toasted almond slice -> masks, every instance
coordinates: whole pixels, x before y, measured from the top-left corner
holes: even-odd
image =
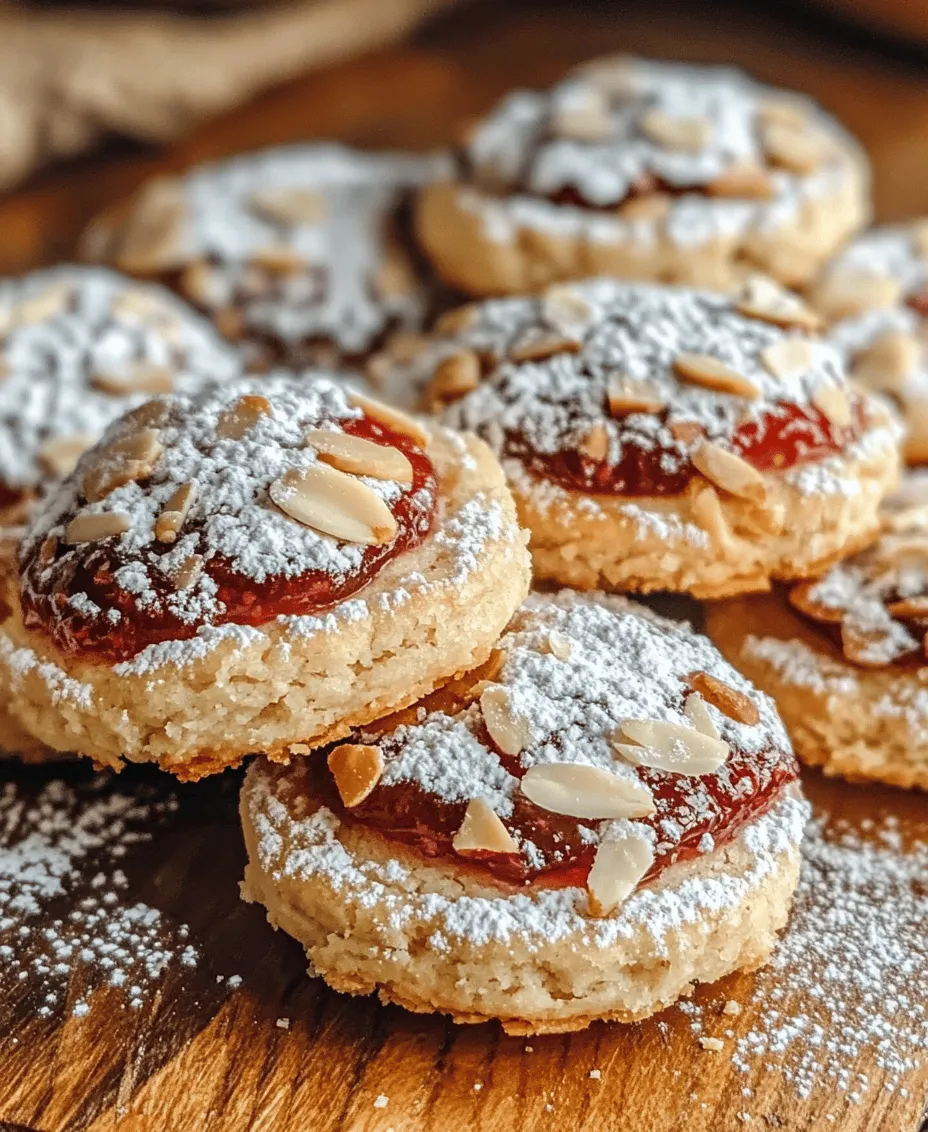
[[[169,543],[175,542],[178,535],[183,527],[190,509],[197,497],[197,486],[194,480],[181,485],[171,496],[165,504],[156,521],[155,528],[155,536],[158,541]]]
[[[891,660],[915,651],[914,647],[906,648],[894,643],[889,628],[866,629],[846,619],[841,624],[841,640],[842,650],[846,658],[853,663],[866,668],[884,668]]]
[[[704,530],[721,546],[728,546],[732,538],[718,494],[712,486],[706,485],[695,491],[690,500],[690,507],[694,520]]]
[[[219,333],[226,339],[231,342],[239,341],[244,335],[246,327],[245,317],[242,311],[233,307],[226,307],[211,312],[211,317]]]
[[[391,540],[397,533],[397,523],[385,501],[374,491],[358,479],[325,464],[316,463],[307,467],[291,469],[269,486],[270,498],[285,515],[318,532],[343,541],[364,545],[381,545]]]
[[[518,363],[544,360],[558,354],[578,352],[582,344],[579,339],[562,334],[541,332],[528,335],[509,349],[508,356],[510,360]]]
[[[693,776],[711,773],[724,764],[729,754],[728,745],[690,727],[670,721],[650,720],[626,720],[621,723],[621,731],[635,746],[620,744],[615,745],[622,755],[634,764]]]
[[[615,819],[643,817],[654,812],[655,804],[650,789],[636,778],[619,776],[609,770],[590,765],[575,763],[553,763],[530,767],[521,780],[520,786],[522,793],[537,806],[554,813],[585,819]]]
[[[580,76],[612,98],[621,99],[629,97],[639,92],[641,84],[637,77],[638,67],[637,61],[632,57],[622,53],[596,58],[576,68],[574,73]]]
[[[592,322],[594,312],[591,305],[582,294],[568,284],[552,284],[545,289],[541,302],[541,313],[545,322],[561,331],[585,328]]]
[[[692,453],[693,465],[716,486],[733,495],[757,502],[763,501],[767,494],[767,486],[763,475],[756,469],[741,457],[707,440],[703,440]]]
[[[275,244],[256,249],[251,256],[251,263],[259,269],[280,276],[297,274],[303,271],[307,265],[305,259],[290,246],[286,244]]]
[[[768,371],[775,377],[786,379],[808,372],[814,364],[814,353],[810,342],[803,338],[790,336],[771,343],[760,352],[760,360]]]
[[[711,196],[745,199],[769,199],[774,193],[773,181],[769,173],[763,166],[749,162],[737,162],[706,184],[706,191]]]
[[[182,266],[185,260],[184,231],[187,214],[185,195],[182,185],[176,178],[162,177],[149,182],[138,196],[134,210],[126,225],[116,235],[114,260],[117,267],[130,274],[147,275]]]
[[[518,846],[500,818],[485,799],[477,797],[469,801],[461,826],[452,841],[452,848],[457,852],[480,851],[499,853],[518,853]]]
[[[131,319],[155,326],[173,325],[178,322],[178,313],[159,291],[152,292],[139,287],[130,287],[114,296],[111,307],[112,317],[119,319]]]
[[[684,420],[677,420],[669,422],[669,430],[674,439],[681,444],[692,445],[703,437],[705,431],[703,425],[696,421]]]
[[[73,292],[72,284],[57,281],[36,294],[20,301],[15,308],[16,324],[23,326],[30,326],[55,318],[65,310]]]
[[[844,610],[838,609],[823,604],[813,598],[813,593],[820,579],[811,579],[799,582],[790,587],[787,597],[790,605],[807,616],[817,621],[830,624],[840,624],[844,616]]]
[[[608,99],[600,88],[593,86],[585,86],[582,90],[583,100],[575,99],[569,103],[556,107],[549,123],[550,132],[558,137],[576,141],[593,143],[605,140],[612,133],[613,123]]]
[[[786,290],[773,280],[765,276],[754,275],[747,280],[736,299],[735,306],[737,311],[746,317],[754,318],[783,328],[816,331],[821,328],[821,318],[798,296]]]
[[[216,435],[222,438],[236,440],[242,439],[247,433],[253,429],[262,416],[271,416],[273,411],[270,401],[262,395],[246,394],[239,398],[221,413],[216,426]]]
[[[547,651],[558,659],[564,661],[570,658],[572,651],[572,644],[570,638],[556,629],[552,629],[547,633],[546,641]]]
[[[854,271],[844,269],[832,271],[824,277],[814,290],[813,299],[817,308],[831,321],[855,316],[872,309],[890,308],[900,302],[903,289],[901,283],[887,275],[876,271]]]
[[[50,437],[39,446],[37,453],[39,460],[52,475],[60,477],[68,475],[75,467],[79,458],[93,444],[94,438],[88,434],[72,434],[63,436]]]
[[[756,725],[760,720],[759,710],[749,697],[718,678],[704,671],[693,671],[687,678],[688,685],[707,702],[725,715],[737,722],[748,725]],[[694,697],[687,698],[687,703]]]
[[[712,122],[703,116],[690,116],[686,117],[671,115],[657,107],[645,111],[639,121],[639,130],[649,139],[666,148],[691,152],[698,152],[708,144],[712,136]]]
[[[479,310],[477,305],[470,303],[442,313],[436,320],[435,325],[436,332],[442,335],[453,335],[464,332],[473,328],[479,320]]]
[[[705,701],[700,694],[694,692],[687,697],[684,703],[684,713],[693,728],[703,734],[713,739],[720,740],[721,736],[709,712]]]
[[[92,513],[88,512],[79,513],[67,524],[64,540],[67,545],[74,545],[96,541],[116,535],[120,535],[130,530],[131,520],[129,515],[122,511]]]
[[[376,786],[382,777],[384,765],[381,749],[377,745],[359,744],[342,744],[332,749],[327,758],[327,765],[332,774],[342,802],[348,808],[355,807],[365,800]]]
[[[429,434],[423,425],[408,415],[381,402],[366,397],[358,393],[352,392],[348,395],[349,404],[362,411],[366,416],[393,431],[409,437],[423,448],[428,444]]]
[[[248,203],[251,210],[272,223],[283,225],[316,225],[326,217],[327,209],[325,197],[318,190],[296,187],[283,187],[265,186],[255,190],[249,195]]]
[[[665,406],[654,387],[643,381],[624,375],[616,375],[611,378],[607,390],[607,396],[610,412],[617,416],[633,413],[647,413],[651,414],[660,412]]]
[[[412,465],[405,453],[394,447],[382,444],[348,433],[331,430],[313,429],[305,433],[304,442],[316,451],[320,460],[343,472],[406,484],[411,484],[413,476]]]
[[[376,270],[373,282],[376,293],[384,300],[402,299],[415,294],[419,284],[415,269],[409,257],[399,244],[392,242],[386,246],[383,258]]]
[[[177,591],[183,591],[192,588],[202,575],[205,562],[204,558],[198,554],[192,554],[184,560],[176,572],[171,576]]]
[[[683,380],[713,391],[730,394],[746,398],[755,399],[761,396],[761,390],[755,383],[718,359],[710,355],[693,353],[683,353],[676,357],[673,364],[674,372]]]
[[[758,116],[763,125],[775,123],[801,130],[808,126],[810,107],[796,98],[772,98],[763,102],[758,109]]]
[[[474,390],[479,386],[481,378],[481,366],[479,356],[471,350],[459,350],[445,357],[436,365],[433,376],[428,387],[427,399],[431,408],[438,408],[442,405],[458,400]]]
[[[170,370],[166,367],[143,362],[136,362],[128,372],[95,372],[90,378],[90,385],[102,392],[116,396],[127,396],[140,393],[163,394],[170,393],[174,386],[174,378]]]
[[[188,264],[181,273],[178,282],[178,286],[182,294],[198,305],[205,308],[213,308],[221,305],[225,288],[220,269],[204,258],[199,258]]]
[[[604,461],[608,457],[610,445],[610,439],[607,427],[602,423],[597,423],[589,431],[577,447],[580,453],[593,461]]]
[[[124,416],[122,420],[124,426],[130,426],[137,431],[142,431],[149,428],[158,428],[165,423],[170,413],[170,406],[162,400],[152,400],[144,403]]]
[[[653,847],[645,829],[633,827],[604,841],[598,846],[592,867],[587,879],[587,885],[590,910],[594,916],[606,916],[625,901],[634,891],[653,865],[654,859]]]
[[[652,222],[657,223],[665,219],[670,212],[673,202],[668,193],[654,192],[630,196],[617,207],[617,214],[621,220],[632,223],[637,222]]]
[[[812,403],[828,420],[835,428],[846,428],[851,425],[853,417],[850,403],[847,394],[840,386],[833,384],[826,384],[816,389],[812,398]]]
[[[99,502],[118,487],[150,476],[164,449],[157,429],[145,429],[133,432],[96,453],[84,477],[82,488],[85,498],[90,502]]]
[[[824,134],[806,124],[801,128],[783,121],[767,121],[761,127],[761,142],[768,161],[797,174],[809,174],[819,168],[833,151],[833,145]]]
[[[887,604],[886,609],[894,618],[903,619],[914,619],[928,617],[928,596],[914,596],[895,601]]]
[[[430,340],[426,335],[411,331],[399,330],[392,334],[385,347],[386,354],[392,362],[404,365],[414,363],[429,346]]]
[[[909,378],[918,368],[923,356],[923,347],[915,337],[902,331],[889,331],[882,334],[854,357],[851,367],[851,372],[855,380],[862,382],[869,389],[891,393],[899,393]]]
[[[527,747],[531,741],[531,726],[529,720],[513,712],[509,690],[504,685],[494,684],[486,688],[480,696],[480,703],[488,733],[495,744],[504,754],[517,755]]]

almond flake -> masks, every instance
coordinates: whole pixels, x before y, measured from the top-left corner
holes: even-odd
[[[285,515],[318,532],[340,540],[362,545],[381,545],[391,540],[397,533],[397,523],[385,501],[372,489],[354,477],[322,463],[316,463],[305,468],[293,468],[269,486],[269,496]]]
[[[887,604],[886,608],[892,617],[900,619],[916,619],[928,617],[928,596],[916,596],[895,601]]]
[[[699,694],[705,701],[725,715],[737,722],[748,725],[756,725],[760,720],[759,710],[748,696],[721,680],[704,671],[694,671],[688,676],[687,682],[694,692]],[[688,697],[687,702],[693,697]]]
[[[746,281],[735,302],[736,310],[746,317],[758,319],[783,328],[816,331],[821,328],[821,318],[800,298],[765,276],[755,275]]]
[[[677,442],[688,446],[693,444],[704,436],[705,428],[699,422],[687,420],[681,421],[671,421],[668,426],[672,436]]]
[[[359,744],[343,744],[331,749],[327,759],[327,765],[332,774],[342,802],[347,808],[355,807],[365,800],[376,786],[382,777],[384,765],[381,749],[377,745]]]
[[[646,137],[664,147],[689,152],[698,152],[708,144],[712,135],[712,124],[710,120],[701,116],[684,117],[671,115],[657,107],[644,112],[639,121],[639,129]]]
[[[548,632],[545,642],[548,652],[560,660],[565,661],[570,658],[572,651],[572,646],[570,638],[556,629],[553,629]]]
[[[659,413],[665,406],[654,387],[645,382],[628,376],[620,375],[611,378],[607,390],[607,396],[610,412],[617,416],[633,413]]]
[[[145,429],[130,434],[97,452],[85,473],[82,488],[85,498],[91,503],[100,501],[118,487],[149,477],[164,450],[157,429]]]
[[[817,621],[830,624],[840,624],[844,616],[843,610],[828,606],[816,601],[812,595],[815,588],[818,584],[819,579],[812,579],[796,583],[789,589],[787,597],[790,605],[803,614]]]
[[[123,426],[132,426],[137,432],[150,428],[157,428],[163,425],[169,416],[170,410],[168,405],[164,401],[152,400],[143,404],[126,414],[122,419]]]
[[[143,362],[136,362],[128,373],[97,371],[90,378],[90,385],[102,392],[116,396],[127,396],[138,393],[165,394],[172,392],[175,383],[171,371],[166,367]]]
[[[604,423],[599,423],[594,425],[580,443],[578,449],[581,454],[592,460],[601,462],[606,460],[609,454],[610,442],[609,433]]]
[[[412,465],[405,453],[393,446],[382,444],[348,433],[331,430],[313,429],[306,433],[303,441],[315,450],[321,461],[343,472],[411,485],[413,477]]]
[[[633,827],[625,832],[602,842],[597,849],[593,864],[587,879],[588,898],[592,915],[600,917],[607,915],[620,905],[632,894],[654,863],[654,854],[652,844],[645,831]]]
[[[327,208],[325,197],[316,190],[294,187],[290,188],[268,186],[254,190],[250,195],[248,203],[253,212],[272,223],[291,226],[300,225],[316,225],[326,218]]]
[[[479,311],[476,304],[467,304],[442,313],[435,321],[435,330],[442,335],[452,335],[467,331],[473,328],[479,320]]]
[[[901,331],[888,331],[881,335],[866,348],[858,353],[852,361],[851,370],[853,378],[873,390],[890,393],[899,393],[908,379],[919,366],[924,350],[916,337]]]
[[[637,746],[619,743],[614,744],[620,754],[635,765],[695,776],[711,773],[724,764],[729,754],[729,747],[724,741],[715,739],[690,727],[669,721],[649,720],[626,720],[621,723],[621,733]]]
[[[461,825],[452,842],[452,847],[456,852],[481,851],[500,853],[518,853],[518,846],[498,815],[483,798],[474,798],[469,802]]]
[[[386,345],[385,351],[390,360],[396,363],[405,365],[415,362],[429,346],[430,340],[425,334],[409,331],[399,330],[392,335]]]
[[[223,411],[218,420],[216,428],[216,436],[227,439],[240,440],[255,427],[261,417],[272,415],[273,410],[270,401],[262,395],[245,394]]]
[[[741,457],[707,440],[703,440],[692,453],[692,461],[695,467],[716,486],[733,495],[757,502],[763,501],[767,493],[766,481],[761,473]]]
[[[385,252],[383,259],[376,271],[374,278],[374,286],[378,295],[385,300],[400,299],[414,294],[418,287],[418,279],[412,263],[405,251],[396,244],[389,244]]]
[[[809,106],[795,99],[772,98],[763,102],[758,109],[758,115],[762,123],[767,124],[777,123],[781,125],[790,126],[797,130],[805,128],[809,120]]]
[[[813,394],[812,403],[828,420],[835,428],[846,428],[850,426],[853,418],[850,403],[847,395],[843,389],[836,384],[821,385]]]
[[[886,668],[888,654],[892,655],[893,643],[888,629],[865,629],[845,619],[841,625],[841,646],[846,659],[862,667],[871,668]],[[899,656],[910,650],[896,650],[895,656]]]
[[[631,222],[658,222],[666,218],[672,206],[672,198],[667,194],[658,192],[630,196],[617,207],[617,215],[624,221]]]
[[[230,342],[239,341],[245,334],[245,320],[243,312],[237,308],[227,307],[212,312],[211,317],[219,333]]]
[[[480,696],[480,704],[487,730],[491,738],[500,751],[508,755],[518,755],[530,744],[532,735],[530,722],[525,718],[515,714],[512,708],[510,693],[504,685],[494,684],[486,688]]]
[[[709,484],[699,488],[692,496],[690,500],[690,509],[697,524],[710,535],[721,546],[726,546],[730,543],[732,536],[726,521],[723,509],[717,492]]]
[[[655,804],[651,792],[644,783],[635,778],[618,776],[608,769],[577,763],[553,763],[533,766],[525,773],[520,783],[521,792],[536,805],[550,812],[583,819],[626,819],[646,816],[654,812]]]
[[[289,275],[301,273],[306,265],[304,259],[288,245],[269,245],[252,252],[251,263],[257,267],[276,275]]]
[[[481,378],[481,364],[477,354],[469,350],[461,350],[444,357],[437,365],[428,387],[428,400],[431,406],[436,408],[464,397],[479,386]]]
[[[761,396],[761,390],[756,384],[713,356],[704,354],[686,353],[676,356],[673,365],[674,371],[680,379],[716,392],[726,393],[750,399],[755,399]]]
[[[74,545],[97,541],[111,536],[125,534],[131,527],[131,518],[125,511],[95,513],[87,512],[78,514],[67,525],[64,538],[65,544]]]
[[[155,528],[155,536],[158,541],[169,543],[173,543],[182,529],[190,509],[197,496],[197,484],[192,481],[181,485],[165,504],[156,521]]]
[[[409,437],[419,446],[424,447],[428,444],[429,434],[423,425],[408,415],[383,403],[351,391],[348,397],[350,404],[363,412],[365,416],[379,423],[390,430]]]
[[[93,443],[94,438],[87,434],[73,434],[64,436],[51,437],[43,442],[38,448],[37,455],[44,467],[54,476],[63,477],[73,471],[79,458]]]
[[[844,269],[831,272],[816,286],[813,297],[816,305],[830,321],[856,316],[872,309],[882,309],[897,305],[901,301],[903,288],[899,282],[885,274],[872,271],[853,271]]]
[[[762,166],[747,162],[740,162],[732,165],[706,185],[706,192],[711,196],[744,199],[770,199],[774,193],[773,181],[768,171]]]
[[[70,300],[73,290],[71,283],[59,282],[50,285],[35,295],[22,300],[15,309],[16,320],[19,325],[30,326],[53,319],[65,311]]]
[[[568,284],[552,284],[544,291],[541,302],[542,318],[550,325],[562,330],[588,327],[595,315],[591,304],[578,292]]]
[[[172,577],[175,586],[178,591],[182,591],[192,588],[199,579],[202,574],[205,563],[204,558],[198,554],[192,554],[184,560]]]
[[[131,217],[122,230],[116,233],[115,265],[129,274],[152,274],[182,266],[185,260],[184,231],[186,220],[186,204],[183,189],[179,181],[173,178],[163,177],[150,181],[139,194]]]
[[[761,140],[766,156],[772,163],[797,174],[810,174],[821,166],[832,151],[831,143],[821,132],[805,124],[801,127],[782,121],[768,120],[761,128]]]
[[[636,74],[636,63],[629,55],[615,54],[594,59],[575,69],[576,73],[611,97],[620,99],[630,97],[639,92],[640,84]]]
[[[576,338],[557,333],[541,333],[530,334],[509,349],[508,356],[510,360],[519,363],[544,360],[562,353],[577,353],[582,343]]]
[[[810,342],[803,338],[795,337],[787,337],[770,344],[761,351],[760,360],[768,371],[777,378],[786,379],[806,373],[811,369],[814,363],[814,353]]]
[[[608,100],[602,90],[595,86],[583,87],[584,101],[556,107],[549,123],[549,129],[554,136],[576,141],[593,143],[602,141],[608,138],[612,132],[613,123]]]
[[[722,738],[708,710],[707,704],[700,694],[694,692],[686,697],[684,704],[684,713],[691,725],[699,732],[709,737],[718,740]]]

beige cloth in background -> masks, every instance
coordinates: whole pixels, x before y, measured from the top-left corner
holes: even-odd
[[[450,5],[456,0],[300,0],[289,4],[230,15],[196,17],[175,13],[110,10],[51,9],[29,10],[0,3],[0,189],[8,188],[42,164],[86,150],[110,132],[162,143],[182,134],[201,119],[248,100],[260,90],[304,72],[381,45],[401,36],[427,15]]]

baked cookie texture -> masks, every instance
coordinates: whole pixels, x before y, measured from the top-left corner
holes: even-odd
[[[20,556],[19,587],[8,587],[11,612],[0,629],[0,679],[10,685],[13,711],[20,724],[55,750],[74,750],[104,765],[153,761],[184,779],[199,778],[258,750],[285,760],[428,692],[437,684],[482,662],[529,585],[528,557],[501,471],[483,444],[435,425],[427,428],[350,393],[339,380],[304,375],[210,388],[195,396],[157,400],[115,426],[36,516]],[[409,440],[406,451],[432,463],[435,479],[416,490],[382,476],[349,475],[319,458],[326,439],[309,427],[322,423],[327,438],[359,425],[378,429],[374,414],[393,425],[378,435],[394,444],[406,428],[423,442]],[[336,597],[381,545],[386,556],[341,600],[299,605],[311,582]],[[398,534],[410,548],[392,555],[389,532],[374,533],[369,516],[388,527],[401,505],[408,515]],[[90,597],[72,578],[86,579],[88,569],[107,586]],[[165,546],[159,533],[165,514],[177,530]],[[322,502],[299,485],[323,479]],[[155,432],[155,454],[138,451],[139,435],[147,445]],[[119,654],[121,633],[141,633]],[[178,499],[191,481],[197,486],[191,498]],[[326,534],[334,515],[342,533]],[[125,463],[127,439],[136,463]]]
[[[898,406],[906,427],[904,454],[910,464],[928,464],[928,355],[925,344],[928,321],[928,220],[917,220],[906,224],[876,228],[861,235],[830,261],[809,291],[810,300],[830,323],[829,337],[845,358],[853,378],[865,387],[892,400]]]
[[[0,284],[0,497],[0,527],[23,522],[33,501],[58,477],[72,470],[79,456],[118,417],[158,393],[189,391],[207,381],[231,379],[240,372],[239,360],[207,322],[163,288],[131,280],[104,269],[68,266],[39,271]]]
[[[330,143],[273,148],[198,167],[177,178],[160,178],[144,186],[135,198],[103,214],[87,229],[81,246],[85,258],[109,263],[130,274],[161,278],[210,316],[225,336],[240,344],[249,367],[327,365],[360,358],[389,332],[418,330],[435,305],[438,289],[412,243],[408,213],[413,190],[449,170],[445,157],[361,152]]]
[[[487,441],[503,464],[524,525],[530,530],[535,576],[582,589],[687,591],[704,599],[769,588],[771,578],[805,577],[871,541],[878,531],[877,509],[898,476],[898,426],[888,406],[851,388],[839,353],[816,333],[816,317],[802,301],[759,276],[732,298],[708,292],[605,280],[553,285],[536,298],[510,298],[476,303],[441,317],[431,343],[410,363],[396,362],[381,382],[385,397],[427,405],[452,427],[473,430]]]
[[[562,1032],[583,1028],[595,1019],[634,1021],[664,1008],[695,985],[765,961],[785,920],[798,878],[799,847],[807,806],[800,800],[789,743],[769,699],[755,692],[704,639],[618,598],[532,595],[500,640],[503,665],[471,691],[480,699],[451,707],[423,704],[386,736],[374,725],[356,737],[380,751],[380,780],[359,786],[338,755],[373,748],[342,745],[328,754],[341,799],[325,792],[321,760],[301,760],[285,770],[258,759],[249,769],[240,800],[248,857],[243,896],[267,907],[269,921],[303,943],[313,971],[341,992],[371,993],[415,1011],[442,1011],[465,1023],[498,1018],[508,1033]],[[433,842],[377,826],[385,813],[399,825],[438,828]],[[653,747],[625,716],[655,721]],[[559,884],[557,868],[575,868],[585,859],[589,872]],[[431,797],[437,809],[421,814],[422,799]],[[632,747],[625,728],[646,742]]]
[[[830,775],[857,781],[874,780],[905,788],[928,789],[928,678],[924,640],[928,615],[928,478],[921,472],[910,474],[884,509],[884,534],[871,548],[836,565],[821,578],[786,591],[708,606],[706,628],[720,649],[746,676],[774,697],[800,758]]]
[[[733,69],[647,61],[623,56],[592,61],[546,92],[513,92],[475,129],[461,157],[458,176],[426,187],[419,197],[416,221],[419,238],[439,273],[452,285],[477,296],[532,291],[553,281],[603,275],[729,290],[758,269],[791,286],[808,283],[828,257],[869,219],[869,170],[865,154],[836,121],[804,97],[760,85]]]

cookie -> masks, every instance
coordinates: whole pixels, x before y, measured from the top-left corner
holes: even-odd
[[[624,599],[565,593],[531,596],[515,616],[486,666],[410,710],[360,731],[319,758],[280,768],[260,759],[249,768],[240,802],[249,858],[242,895],[267,907],[269,921],[303,943],[313,970],[340,992],[371,993],[415,1011],[441,1011],[464,1023],[497,1018],[509,1034],[579,1030],[595,1019],[635,1020],[657,1012],[701,982],[764,963],[785,921],[798,876],[799,846],[806,809],[796,786],[797,765],[772,703],[726,664],[707,640]]]
[[[423,189],[415,218],[421,242],[439,273],[451,284],[474,295],[519,293],[557,281],[599,274],[730,290],[752,271],[763,271],[791,286],[807,283],[827,258],[870,217],[867,157],[839,124],[806,98],[760,85],[736,70],[616,57],[592,61],[546,92],[513,92],[472,132],[455,177]]]
[[[835,565],[819,579],[800,582],[767,595],[719,603],[707,611],[707,629],[724,654],[749,678],[774,697],[801,759],[829,774],[853,780],[875,780],[902,787],[928,789],[928,662],[924,656],[928,626],[928,474],[912,472],[883,509],[883,534],[872,547]]]
[[[33,273],[0,285],[0,527],[23,521],[30,504],[56,478],[71,471],[80,455],[116,418],[159,392],[193,389],[202,382],[234,377],[241,368],[235,355],[208,324],[163,288],[130,280],[100,268],[63,267]]]
[[[118,421],[38,510],[20,547],[16,585],[8,586],[11,611],[0,629],[0,678],[11,685],[11,709],[22,726],[55,750],[75,750],[101,764],[153,761],[184,779],[199,778],[259,749],[284,760],[405,704],[483,660],[529,586],[529,559],[501,471],[484,445],[436,425],[426,426],[347,390],[337,378],[306,374],[211,386],[192,395],[156,399]]]
[[[928,464],[928,355],[925,344],[928,331],[928,221],[922,220],[902,225],[877,228],[857,238],[828,265],[810,291],[810,300],[831,324],[830,338],[847,360],[851,375],[867,388],[888,397],[898,405],[906,426],[904,453],[908,463]]]
[[[131,274],[159,277],[208,314],[226,337],[241,344],[249,367],[323,365],[360,359],[390,331],[417,331],[438,295],[409,238],[408,206],[411,192],[446,169],[445,158],[354,151],[334,144],[279,147],[195,168],[182,177],[156,180],[143,187],[135,199],[101,216],[84,235],[84,256],[110,263]]]
[[[876,534],[878,503],[897,480],[897,428],[887,407],[850,389],[838,352],[814,334],[815,317],[804,303],[763,278],[754,278],[734,299],[714,293],[605,280],[553,285],[540,297],[491,300],[450,312],[440,320],[433,340],[410,365],[393,364],[383,382],[384,396],[410,401],[421,396],[446,424],[482,435],[502,461],[524,525],[529,528],[536,576],[583,589],[687,591],[702,598],[768,588],[771,578],[803,577],[869,541]]]

